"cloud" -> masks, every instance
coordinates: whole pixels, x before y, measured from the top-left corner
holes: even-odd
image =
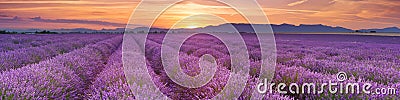
[[[9,17],[11,16],[5,15],[0,15],[0,17]]]
[[[91,7],[113,7],[124,6],[137,2],[100,2],[76,1],[58,1],[60,2],[54,1],[53,2],[47,1],[43,1],[41,2],[0,2],[0,9],[16,9],[21,8],[19,9],[34,8],[38,8],[51,7],[55,7],[59,8],[64,7],[80,7],[84,6]]]
[[[298,1],[288,4],[288,6],[295,6],[301,4],[302,4],[308,1],[309,0],[301,0],[299,1]]]
[[[9,22],[10,21],[12,21],[23,20],[17,16],[12,17],[8,15],[0,15],[0,21]]]
[[[43,19],[40,17],[36,17],[32,18],[29,19],[33,19],[31,20],[38,22],[55,23],[68,23],[83,24],[91,24],[98,25],[107,26],[111,26],[122,27],[126,25],[127,24],[115,23],[111,22],[99,21],[81,20],[71,19]]]
[[[63,29],[61,28],[69,29],[78,28],[97,29],[95,30],[107,28],[110,29],[117,28],[121,28],[126,26],[126,24],[108,22],[104,21],[95,21],[87,20],[67,19],[44,19],[40,17],[36,17],[32,18],[13,16],[15,17],[0,17],[0,28],[3,29],[53,29]],[[129,24],[130,27],[141,27],[144,25],[134,24]]]

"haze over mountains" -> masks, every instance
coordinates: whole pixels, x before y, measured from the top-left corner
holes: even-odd
[[[337,26],[335,27],[319,24],[311,24],[313,25],[305,24],[296,25],[288,24],[279,24],[281,25],[273,24],[253,24],[254,27],[267,27],[271,26],[271,29],[272,27],[274,33],[350,33],[354,32],[371,33],[400,33],[400,29],[396,27],[391,27],[380,29],[368,29],[354,30],[342,27]],[[177,32],[187,32],[191,31],[204,32],[236,32],[233,27],[235,27],[236,28],[238,32],[254,32],[254,31],[250,24],[230,23],[225,23],[227,24],[223,24],[216,26],[208,26],[200,28],[189,29],[185,28],[177,29],[172,29],[172,31]],[[83,28],[78,28],[74,29],[59,29],[49,30],[53,32],[66,33],[119,33],[123,33],[125,30],[125,28],[109,29],[96,30]],[[140,27],[133,29],[128,29],[137,32],[147,32],[149,28],[145,27]],[[9,30],[7,31],[26,32],[30,32],[41,31],[41,29],[27,29],[25,30]],[[150,32],[167,32],[168,30],[169,29],[157,28],[152,28],[151,27]],[[264,31],[268,31],[270,30],[266,30]]]
[[[297,26],[296,25],[288,24],[282,24],[278,25],[274,24],[253,24],[254,28],[261,27],[268,27],[270,26],[273,30],[274,33],[350,33],[354,32],[375,33],[400,33],[400,29],[396,27],[393,27],[381,29],[368,29],[354,30],[342,27],[336,26],[338,27],[334,27],[320,24],[309,25],[305,24],[301,24]],[[192,31],[201,32],[235,32],[237,31],[233,29],[236,28],[238,32],[244,32],[249,33],[254,32],[254,31],[250,24],[249,24],[248,24],[226,23],[228,24],[223,24],[216,26],[208,26],[200,28],[188,29],[172,29],[172,31],[177,32],[188,32]],[[152,28],[151,27],[150,32],[167,32],[168,30],[169,29],[156,28]],[[138,32],[146,32],[150,29],[146,27],[141,27],[133,29],[133,31]],[[270,32],[270,30],[258,30],[258,32]]]

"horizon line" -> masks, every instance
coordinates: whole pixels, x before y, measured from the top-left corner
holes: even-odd
[[[192,28],[171,28],[153,27],[150,28],[168,29],[197,29],[204,28],[212,26],[220,26],[226,24],[238,24],[249,25],[247,24],[256,25],[288,25],[292,25],[298,27],[302,25],[319,25],[333,27],[339,27],[352,30],[360,30],[377,29],[394,28],[400,28],[396,26],[392,26],[380,28],[364,28],[356,29],[348,28],[341,26],[337,26],[339,25],[334,26],[323,24],[292,24],[288,23],[272,24],[264,24],[256,23],[258,24],[244,23],[221,23],[223,24],[213,25],[209,25],[200,27]],[[83,27],[79,27],[77,28],[52,28],[54,29],[48,28],[47,29],[41,28],[0,28],[0,30],[4,30],[8,31],[12,30],[16,31],[14,30],[58,30],[63,29],[67,30],[76,29],[85,29],[97,31],[106,30],[124,29],[127,29],[126,27],[107,28],[96,29],[92,28]],[[129,29],[144,28],[149,28],[151,27],[142,26],[138,26],[140,27],[131,28],[127,28]]]

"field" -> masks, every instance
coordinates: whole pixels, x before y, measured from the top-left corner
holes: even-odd
[[[147,98],[157,93],[157,89],[137,83],[132,82],[131,76],[125,76],[122,55],[123,35],[97,34],[66,34],[62,35],[0,35],[0,99],[141,99],[161,99],[162,97]],[[336,73],[341,72],[347,73],[348,78],[345,82],[372,83],[372,90],[378,88],[393,88],[400,89],[400,37],[380,36],[347,35],[287,34],[277,34],[276,39],[276,48],[277,52],[275,72],[272,82],[277,83],[296,83],[300,84],[313,82],[318,83],[331,81],[336,81]],[[250,99],[259,80],[261,53],[257,38],[253,35],[243,35],[249,57],[234,57],[225,43],[210,35],[200,34],[190,38],[179,48],[179,63],[184,73],[192,77],[202,73],[199,62],[203,60],[206,53],[215,58],[206,62],[215,67],[216,72],[209,82],[203,86],[195,88],[188,88],[175,83],[168,76],[164,70],[161,54],[161,46],[164,34],[150,34],[146,41],[144,50],[136,51],[145,55],[148,72],[139,72],[134,75],[150,75],[152,79],[142,81],[153,82],[162,93],[173,99],[211,99],[221,92],[227,84],[230,75],[242,75],[241,71],[232,71],[236,64],[235,59],[248,60],[250,64],[247,76],[241,76],[247,79],[243,92],[227,91],[224,95],[234,95],[242,99]],[[321,94],[279,94],[273,89],[274,93],[266,93],[264,99],[319,99],[399,99],[399,93],[388,95],[377,95],[361,93],[357,94],[331,94],[326,92]],[[233,82],[239,81],[237,77],[231,78]],[[204,74],[213,74],[211,71]],[[286,88],[282,90],[290,90]]]

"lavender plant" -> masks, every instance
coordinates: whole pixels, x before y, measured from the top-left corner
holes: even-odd
[[[7,99],[76,99],[84,97],[83,90],[87,89],[93,80],[97,73],[99,73],[104,66],[105,60],[102,58],[107,58],[118,46],[122,41],[121,35],[116,37],[103,41],[63,55],[58,56],[52,59],[43,61],[36,64],[30,65],[20,68],[4,72],[0,76],[0,92],[2,98]]]

